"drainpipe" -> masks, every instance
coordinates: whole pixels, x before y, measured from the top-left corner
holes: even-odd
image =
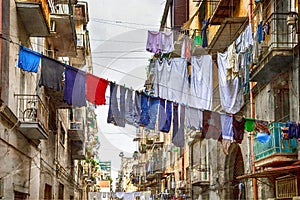
[[[252,90],[255,84],[253,83],[255,82],[250,82],[250,104],[251,114],[251,118],[255,118],[255,101],[254,99]],[[249,143],[251,144],[250,148],[251,152],[252,168],[252,173],[255,173],[256,171],[255,165],[254,160],[255,162],[254,147],[254,137],[253,133],[251,133],[250,138],[251,142]],[[254,178],[252,179],[253,187],[253,199],[256,200],[258,199],[258,195],[257,180],[258,179]],[[249,24],[253,25],[252,24],[253,14],[253,0],[249,0]]]

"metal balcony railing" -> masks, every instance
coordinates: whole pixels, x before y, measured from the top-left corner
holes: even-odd
[[[266,143],[262,143],[257,140],[257,138],[255,138],[254,143],[254,148],[255,160],[257,160],[265,158],[275,154],[278,155],[283,154],[285,155],[289,153],[294,155],[297,151],[297,143],[296,138],[290,139],[283,139],[282,133],[282,129],[281,128],[286,126],[286,123],[282,122],[273,122],[273,123],[269,125],[270,133],[270,138]]]
[[[17,94],[14,95],[17,99],[17,115],[19,119],[22,122],[35,123],[39,123],[46,129],[44,130],[48,130],[48,121],[49,113],[48,109],[41,99],[40,99],[38,95]]]
[[[263,38],[262,45],[262,56],[266,55],[269,51],[275,50],[286,49],[290,49],[294,48],[297,44],[297,37],[294,30],[294,33],[291,28],[287,25],[287,18],[292,15],[290,14],[292,13],[272,13],[268,19],[266,20],[265,24],[269,24],[269,30],[266,30],[265,37]]]

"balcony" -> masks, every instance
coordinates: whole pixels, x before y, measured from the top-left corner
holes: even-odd
[[[50,9],[49,4],[50,6],[51,1],[45,0],[15,0],[16,2],[16,6],[18,14],[29,36],[34,37],[45,37],[50,35]]]
[[[84,137],[84,130],[82,122],[70,122],[69,125],[68,134],[71,140],[79,140],[83,141]]]
[[[50,17],[51,22],[50,37],[48,37],[48,40],[51,46],[53,46],[55,51],[55,55],[58,57],[70,57],[75,56],[77,55],[76,48],[76,41],[77,43],[75,26],[73,18],[70,12],[71,11],[69,7],[67,6],[61,5],[57,5],[56,12],[51,14]]]
[[[155,178],[157,175],[161,175],[162,173],[162,163],[160,161],[156,161],[150,160],[152,161],[148,161],[146,165],[148,167],[146,173],[146,178],[147,180],[151,180]]]
[[[77,55],[76,57],[72,57],[70,58],[70,62],[72,65],[72,66],[80,68],[86,64],[86,35],[84,34],[77,34],[77,45],[76,47]]]
[[[295,138],[287,140],[283,139],[282,138],[282,132],[281,127],[285,127],[285,123],[279,122],[274,122],[269,126],[270,132],[270,138],[268,142],[264,143],[259,142],[255,137],[254,144],[255,166],[258,167],[267,167],[290,163],[296,161],[297,161],[297,142]]]
[[[191,177],[191,184],[200,186],[201,185],[209,185],[209,170],[208,168],[204,166],[200,167],[198,165],[194,165],[192,170]]]
[[[238,37],[240,32],[245,28],[246,22],[248,18],[246,17],[234,17],[230,18],[227,18],[223,20],[218,29],[216,33],[209,44],[210,53],[215,53],[225,51],[228,46]]]
[[[86,158],[85,153],[85,142],[81,141],[71,141],[71,149],[72,159],[77,160],[84,160]]]
[[[226,18],[229,18],[234,17],[236,16],[232,16],[236,13],[236,10],[239,9],[240,1],[241,0],[230,0],[232,1],[224,0],[216,0],[218,1],[211,2],[211,7],[215,9],[214,10],[212,13],[212,14],[210,22],[211,25],[221,25]]]
[[[253,68],[250,77],[251,81],[262,82],[268,82],[276,78],[280,74],[289,70],[293,63],[293,50],[297,43],[297,36],[289,28],[287,24],[287,19],[290,13],[282,14],[284,13],[274,13],[267,19],[266,23],[270,23],[270,34],[266,36],[264,41],[262,41],[262,51],[258,58],[258,62],[255,68]]]
[[[20,126],[18,128],[25,136],[31,139],[47,139],[48,137],[48,120],[49,112],[47,107],[39,97],[38,95],[15,94],[15,95],[17,102],[17,116],[20,122]]]

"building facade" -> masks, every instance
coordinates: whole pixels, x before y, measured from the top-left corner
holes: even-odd
[[[86,199],[89,187],[83,172],[83,161],[88,157],[92,157],[96,154],[92,150],[91,145],[97,146],[96,134],[97,128],[93,107],[90,103],[87,107],[75,108],[62,102],[62,94],[39,86],[40,68],[37,73],[27,72],[18,67],[19,47],[26,47],[47,57],[92,73],[89,38],[87,29],[88,17],[88,3],[81,1],[31,0],[6,0],[0,2],[1,9],[1,40],[0,44],[1,54],[0,62],[1,86],[1,149],[1,156],[5,163],[0,170],[1,178],[1,198],[10,199]]]
[[[170,57],[180,57],[183,34],[194,42],[201,36],[201,44],[196,42],[192,45],[191,56],[200,56],[204,54],[212,55],[213,61],[213,102],[212,111],[223,112],[219,87],[218,72],[218,54],[227,51],[231,45],[241,42],[242,35],[249,30],[253,41],[245,51],[237,50],[240,56],[248,53],[252,57],[245,66],[249,68],[247,92],[243,94],[244,103],[239,112],[235,113],[237,121],[246,118],[267,121],[270,139],[264,143],[259,141],[258,134],[254,131],[245,131],[242,142],[232,141],[225,149],[225,142],[212,139],[201,138],[202,131],[185,130],[185,144],[183,148],[174,147],[171,141],[171,134],[167,134],[156,131],[151,131],[141,128],[134,140],[138,142],[140,155],[139,160],[133,171],[139,177],[135,179],[140,191],[150,190],[155,197],[176,197],[196,199],[263,199],[298,198],[299,194],[299,163],[298,142],[296,138],[284,139],[284,129],[288,122],[299,122],[299,26],[298,13],[299,5],[297,0],[263,0],[239,0],[227,1],[223,0],[211,1],[181,0],[167,0],[161,23],[160,31],[168,31],[173,30],[174,38],[174,49]],[[204,34],[208,44],[204,45]]]

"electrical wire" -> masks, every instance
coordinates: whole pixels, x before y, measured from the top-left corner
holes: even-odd
[[[118,40],[108,39],[107,40],[101,39],[90,39],[93,41],[98,41],[109,42],[124,43],[141,43],[145,44],[145,42],[133,41]]]

